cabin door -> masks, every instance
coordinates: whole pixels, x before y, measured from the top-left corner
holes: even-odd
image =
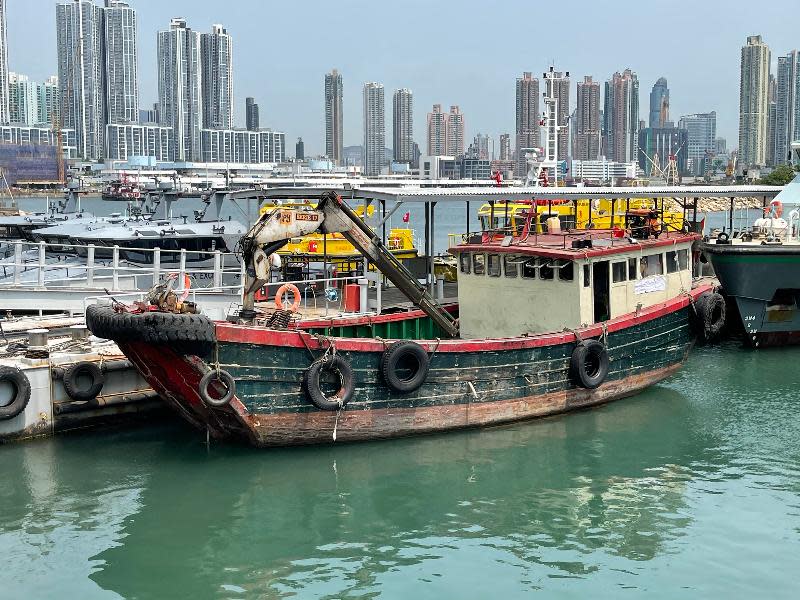
[[[610,284],[609,261],[602,261],[593,263],[592,282],[593,280],[593,305],[594,323],[604,322],[610,318]]]

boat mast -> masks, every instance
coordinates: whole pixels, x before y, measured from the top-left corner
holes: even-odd
[[[558,121],[559,111],[559,102],[556,89],[569,73],[563,74],[554,70],[554,66],[550,66],[548,72],[542,73],[545,81],[545,90],[543,94],[545,110],[539,125],[543,127],[545,139],[543,148],[535,149],[528,154],[530,168],[526,180],[526,186],[539,187],[557,187],[559,178],[558,147],[559,130],[567,129],[568,125],[559,125]]]

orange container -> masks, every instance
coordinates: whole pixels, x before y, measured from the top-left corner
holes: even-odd
[[[360,312],[360,286],[357,284],[346,284],[344,288],[344,308],[345,312]]]

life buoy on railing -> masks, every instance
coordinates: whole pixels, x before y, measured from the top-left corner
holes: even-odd
[[[609,372],[609,357],[605,346],[597,340],[585,340],[579,342],[572,354],[570,362],[570,370],[573,381],[576,385],[588,389],[595,389],[602,384]]]
[[[392,344],[385,350],[381,358],[381,373],[386,384],[397,392],[408,393],[415,391],[421,387],[427,378],[430,360],[424,348],[412,341],[400,341]]]
[[[25,374],[15,367],[4,366],[0,366],[0,383],[4,382],[9,384],[13,390],[13,395],[10,402],[0,407],[0,421],[13,419],[24,411],[30,399],[31,393],[31,387],[30,382]]]
[[[355,390],[354,383],[354,372],[349,362],[341,356],[335,355],[324,357],[313,362],[302,378],[302,388],[309,401],[321,410],[333,411],[343,409],[352,398]],[[338,381],[338,388],[326,393],[322,388],[322,378],[324,374],[333,375]]]
[[[764,208],[764,213],[765,217],[770,217],[774,215],[774,218],[781,218],[783,211],[783,206],[782,201],[777,199],[773,199],[768,206]]]
[[[301,296],[299,289],[293,284],[283,284],[277,291],[275,297],[275,305],[278,310],[284,310],[284,296],[288,290],[293,294],[293,301],[291,307],[288,309],[295,313],[300,306]]]
[[[226,371],[222,370],[211,370],[204,375],[201,379],[198,386],[198,392],[203,402],[212,407],[222,407],[229,403],[235,395],[236,391],[235,379]],[[211,390],[212,382],[214,386],[215,395],[212,395]]]
[[[183,291],[179,298],[180,301],[182,302],[186,301],[189,295],[191,286],[191,281],[189,275],[186,273],[184,273]],[[177,281],[181,275],[178,273],[169,273],[166,277],[167,280],[173,280]]]
[[[85,401],[95,399],[100,393],[104,385],[104,377],[102,371],[95,363],[89,362],[80,362],[69,367],[64,371],[63,382],[64,388],[68,396],[74,400]],[[89,385],[84,385],[85,381]]]

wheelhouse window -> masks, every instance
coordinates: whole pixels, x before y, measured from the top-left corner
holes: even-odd
[[[487,272],[490,277],[501,277],[501,264],[500,255],[494,254],[488,254],[487,257]]]
[[[660,254],[655,254],[643,256],[640,260],[640,271],[642,278],[652,276],[664,274],[663,255],[659,253]]]
[[[522,263],[522,277],[526,279],[535,279],[536,277],[538,259],[534,258],[531,258]]]
[[[674,273],[679,271],[688,269],[688,250],[684,249],[680,250],[666,252],[667,273]]]
[[[503,255],[503,262],[504,272],[506,277],[514,278],[518,278],[518,258],[508,255]]]
[[[486,270],[486,255],[477,253],[473,255],[473,274],[478,275],[484,275]]]
[[[574,277],[574,262],[567,260],[560,260],[558,272],[559,276],[559,280],[564,281],[573,281]]]
[[[583,286],[587,288],[591,286],[591,269],[589,264],[583,264]]]
[[[637,279],[637,258],[629,258],[628,261],[628,280],[633,281]]]
[[[619,283],[627,281],[627,275],[628,265],[626,261],[621,261],[612,263],[612,283]]]
[[[460,272],[466,274],[470,274],[471,271],[470,266],[470,253],[460,253]]]

